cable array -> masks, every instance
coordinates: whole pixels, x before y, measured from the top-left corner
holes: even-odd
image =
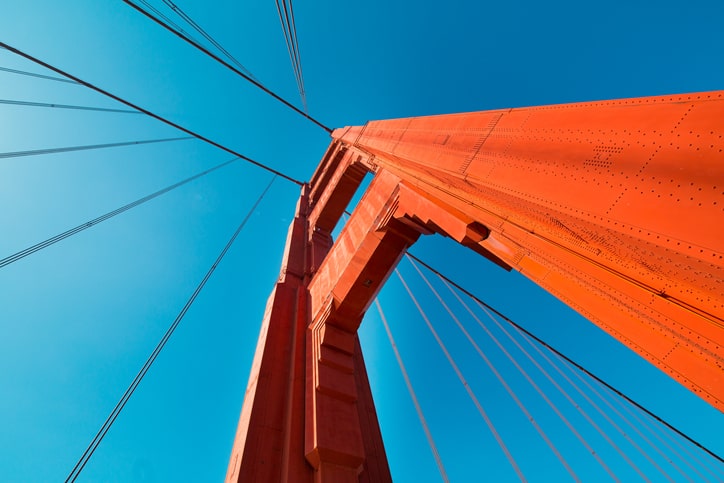
[[[375,304],[392,348],[397,362],[403,376],[408,391],[415,407],[416,413],[424,431],[429,446],[432,452],[439,471],[444,482],[450,482],[437,448],[419,402],[417,395],[413,387],[406,368],[392,334],[388,323],[381,306],[379,299],[375,299]]]
[[[205,30],[184,11],[171,0],[164,0],[164,3],[181,17],[188,24],[208,41],[240,70],[249,77],[256,80],[252,73]],[[148,5],[148,2],[141,0],[144,4]],[[179,31],[184,32],[179,27]]]
[[[537,432],[575,481],[580,481],[580,479],[558,449],[553,443],[521,400],[496,368],[489,358],[475,341],[468,330],[467,331],[459,319],[419,268],[407,254],[408,259],[415,270],[425,283],[427,287],[431,290],[435,297],[455,323],[500,383],[515,402],[526,417],[534,427]],[[516,366],[521,372],[522,369],[513,358],[512,359],[502,346],[499,346]],[[533,381],[529,381],[543,396],[543,393]],[[467,307],[461,299],[457,299]],[[493,335],[488,332],[489,337]]]
[[[173,34],[188,43],[201,52],[210,57],[246,80],[272,97],[294,111],[306,118],[329,133],[331,133],[332,129],[298,108],[274,92],[229,63],[210,51],[200,44],[181,32],[177,31],[163,21],[130,0],[124,0],[122,1]],[[0,43],[0,46],[7,45]]]
[[[290,59],[298,89],[304,108],[306,113],[308,110],[301,63],[301,58],[299,50],[292,0],[275,0],[279,18],[282,28],[287,49]]]
[[[460,381],[463,385],[470,398],[493,435],[496,441],[521,481],[526,481],[526,480],[518,464],[500,435],[493,422],[485,410],[456,363],[437,332],[409,286],[397,268],[395,272],[426,324]]]
[[[485,308],[518,331],[559,357],[575,368],[615,394],[630,404],[634,406],[658,422],[720,462],[724,464],[724,459],[705,446],[671,424],[596,375],[520,325],[460,285],[413,254],[409,254],[409,257],[451,285],[476,303]]]
[[[292,182],[300,186],[304,183],[268,166],[225,146],[218,143],[196,132],[182,126],[166,118],[156,114],[135,104],[109,92],[89,82],[84,81],[77,77],[59,68],[53,66],[33,56],[0,41],[0,47],[4,48],[22,57],[68,78],[88,88],[125,105],[141,112],[161,122],[226,152],[240,158],[277,176]]]
[[[676,481],[683,477],[691,482],[690,473],[681,469],[686,466],[700,476],[709,471],[716,481],[721,475],[707,467],[705,462],[694,463],[692,455],[683,455],[669,443],[661,444],[662,438],[635,416],[625,417],[624,411],[638,410],[660,423],[659,429],[666,429],[672,444],[681,444],[677,436],[689,441],[720,462],[719,457],[636,403],[626,396],[509,319],[439,272],[412,255],[407,256],[408,261],[434,297],[416,293],[414,284],[405,280],[398,267],[395,271],[411,302],[461,382],[521,481],[525,481],[521,467],[514,458],[515,452],[503,442],[514,431],[507,422],[502,427],[492,426],[492,414],[480,411],[480,402],[473,390],[474,381],[464,377],[465,366],[454,356],[451,344],[443,340],[450,337],[434,327],[445,323],[438,312],[430,307],[424,308],[420,300],[436,300],[441,310],[485,363],[490,372],[519,408],[526,421],[539,435],[574,481],[585,479],[572,464],[580,465],[580,457],[569,461],[564,457],[559,444],[564,436],[557,430],[551,435],[546,434],[555,422],[548,417],[543,417],[545,424],[539,423],[537,413],[544,410],[540,407],[527,408],[519,391],[526,392],[525,384],[534,389],[587,452],[613,480],[628,479],[626,470],[646,481],[662,479]],[[437,277],[439,285],[447,288],[457,305],[467,313],[467,319],[476,322],[481,332],[522,375],[522,379],[503,373],[494,353],[483,345],[419,267],[423,266]],[[396,344],[391,337],[389,320],[379,313],[410,392],[412,382]],[[433,435],[427,436],[428,423],[421,416],[423,403],[413,396],[416,411],[425,429],[429,445]],[[609,401],[591,384],[596,384],[614,398],[614,402]],[[517,354],[536,372],[535,377],[526,370]],[[581,422],[570,421],[564,412],[572,412]],[[487,315],[493,326],[484,323],[477,313]],[[543,376],[546,389],[535,382],[539,375]],[[488,385],[485,391],[489,398],[493,397],[493,389]],[[507,341],[503,342],[493,331],[503,334]],[[526,453],[534,448],[527,441]],[[438,448],[431,445],[438,460]],[[615,409],[614,403],[621,406],[622,410]],[[453,404],[446,396],[446,405]],[[505,345],[511,346],[516,356]]]
[[[79,225],[15,253],[0,260],[0,268],[4,267],[78,233],[127,211],[199,178],[239,160],[234,158],[169,186],[125,205]]]
[[[72,483],[76,480],[111,427],[166,344],[195,300],[210,278],[244,227],[271,187],[276,177],[275,175],[259,196],[239,225],[186,303],[135,377],[103,424],[66,479],[66,483]]]

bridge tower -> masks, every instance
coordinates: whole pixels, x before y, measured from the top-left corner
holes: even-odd
[[[363,126],[339,129],[310,182],[304,186],[288,236],[281,272],[267,305],[226,481],[369,482],[391,480],[357,334],[363,315],[405,251],[422,234],[438,233],[452,238],[504,268],[518,270],[714,406],[724,411],[724,112],[724,91],[368,122]],[[375,177],[336,241],[330,235],[367,171]]]

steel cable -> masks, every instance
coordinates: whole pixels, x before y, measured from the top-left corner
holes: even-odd
[[[238,158],[234,158],[174,184],[153,193],[100,216],[61,233],[6,257],[0,260],[0,269],[36,252],[78,233],[120,214],[188,183],[238,160]]]
[[[164,0],[164,3],[175,12],[193,28],[222,53],[242,71],[250,77],[256,80],[252,73],[231,54],[203,28],[196,22],[184,11],[171,0]],[[148,5],[147,1],[141,0],[144,4]],[[183,34],[183,29],[178,28]]]
[[[91,83],[85,81],[45,62],[33,56],[0,41],[0,47],[4,48],[24,58],[55,72],[75,81],[80,84],[134,109],[139,111],[163,123],[181,131],[237,157],[238,157],[252,164],[300,186],[304,183],[268,166],[218,143],[204,136],[126,100],[107,91]]]
[[[53,154],[86,150],[104,149],[109,148],[156,143],[191,139],[191,137],[179,137],[177,138],[171,138],[152,140],[134,141],[113,143],[64,147],[43,149],[22,151],[8,152],[0,153],[0,159],[39,155]]]
[[[466,391],[500,447],[511,465],[521,481],[525,482],[526,480],[519,466],[498,432],[495,426],[468,383],[437,332],[432,325],[428,317],[397,268],[395,272],[426,324],[457,376],[463,385]]]
[[[71,483],[76,480],[111,427],[160,353],[197,297],[236,239],[271,187],[277,176],[274,176],[243,219],[221,252],[207,272],[147,360],[103,424],[66,479],[66,483]]]
[[[434,287],[412,259],[406,254],[407,259],[443,307],[466,337],[482,359],[521,410],[527,419],[571,476],[577,482],[581,481],[572,468],[516,394],[475,341]],[[525,372],[502,346],[498,344],[499,347],[525,376],[528,377]],[[552,404],[535,383],[528,379],[549,404]],[[499,342],[486,330],[489,336],[497,343]],[[467,304],[461,304],[467,309]]]
[[[11,100],[5,99],[0,99],[0,104],[34,107],[57,108],[62,109],[81,110],[94,111],[120,113],[141,114],[139,111],[131,110],[104,108],[85,106],[71,105],[51,103],[46,103],[26,101]]]
[[[186,35],[176,31],[164,22],[129,0],[121,0],[125,3],[159,25],[221,64],[257,87],[283,104],[323,129],[329,133],[333,130],[308,114],[304,112],[254,79],[240,71],[240,70],[219,57]],[[1,46],[7,44],[0,44]]]
[[[631,404],[674,432],[710,455],[720,462],[724,463],[724,459],[665,420],[643,406],[628,396],[565,355],[546,342],[512,320],[499,311],[476,296],[471,292],[455,282],[416,256],[409,254],[410,257],[446,281],[476,302],[478,304],[486,308],[499,317],[507,323],[534,340],[567,362]]]

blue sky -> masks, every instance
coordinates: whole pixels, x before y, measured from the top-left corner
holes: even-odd
[[[720,1],[662,2],[391,2],[376,0],[362,3],[320,1],[294,4],[310,112],[331,127],[361,124],[368,120],[580,101],[712,90],[722,87],[724,39]],[[71,468],[271,176],[247,164],[236,163],[4,268],[0,275],[0,481],[61,481]],[[266,299],[278,274],[285,236],[299,191],[293,184],[278,179],[93,457],[79,481],[220,481],[224,476]],[[7,0],[0,20],[1,40],[301,180],[309,178],[330,141],[326,133],[154,25],[120,1],[74,0]],[[0,253],[3,257],[228,159],[228,154],[194,140],[169,143],[0,160]],[[724,417],[519,275],[506,272],[446,240],[432,236],[419,242],[412,251],[640,402],[722,455],[724,451]],[[380,297],[451,481],[515,481],[514,474],[394,275]],[[270,88],[300,105],[274,2],[176,1]],[[439,481],[438,473],[378,316],[372,311],[360,334],[395,481]],[[0,106],[0,152],[173,137],[179,133],[145,116]],[[400,271],[416,288],[463,371],[532,481],[561,481],[566,475],[504,394],[406,261]],[[477,337],[586,481],[606,481],[606,474],[513,371],[480,330]],[[82,87],[0,72],[0,99],[120,107]],[[569,416],[625,481],[639,476],[572,410]],[[49,74],[8,52],[0,50],[0,66]],[[628,447],[637,465],[660,479],[654,467]]]

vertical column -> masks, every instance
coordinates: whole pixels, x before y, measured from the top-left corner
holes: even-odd
[[[305,185],[298,204],[295,217],[290,226],[280,275],[267,304],[226,478],[226,482],[313,482],[313,470],[304,460],[304,393],[306,333],[308,322],[308,298],[306,286],[308,189]]]

